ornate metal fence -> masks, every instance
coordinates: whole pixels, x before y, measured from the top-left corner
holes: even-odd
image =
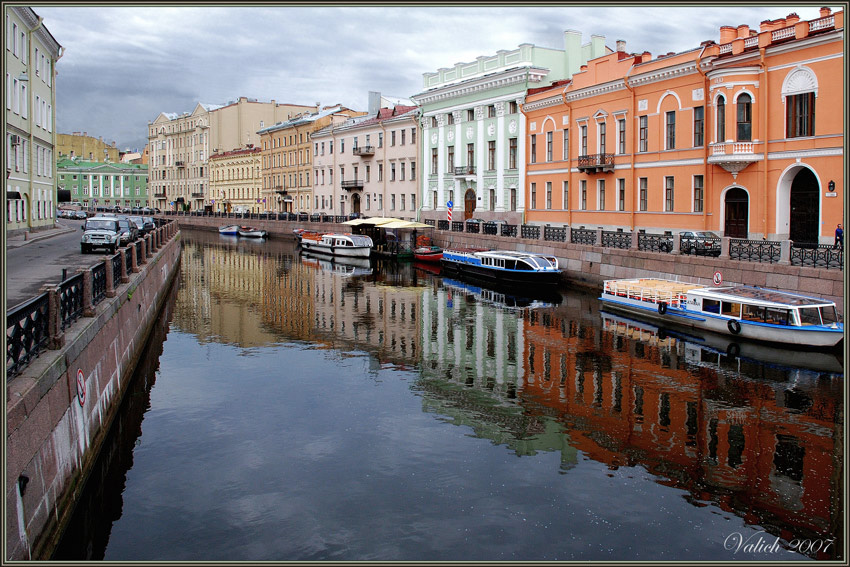
[[[466,226],[465,231],[468,233],[480,233],[480,224],[482,223],[476,222],[466,222],[465,224]]]
[[[122,253],[124,254],[125,259],[125,263],[127,267],[128,274],[132,269],[132,259],[134,252],[133,247],[129,247],[124,248]]]
[[[501,236],[512,237],[517,237],[517,225],[507,224],[503,224],[501,228]]]
[[[731,239],[729,253],[730,259],[745,261],[764,263],[778,263],[781,258],[781,243],[777,241],[757,240]]]
[[[92,276],[92,304],[96,305],[106,297],[106,262],[101,262],[91,268]]]
[[[672,236],[668,235],[663,235],[639,233],[638,240],[638,249],[644,251],[649,251],[667,253],[672,252]]]
[[[490,222],[485,222],[483,225],[483,233],[489,235],[498,235],[498,224]]]
[[[791,247],[791,264],[793,265],[829,269],[834,269],[843,270],[843,248],[836,248],[831,245],[819,245],[816,247]]]
[[[628,249],[631,247],[632,237],[632,232],[612,231],[603,231],[602,236],[602,246],[605,247],[623,249]]]
[[[115,254],[111,259],[111,266],[113,278],[113,286],[116,287],[120,283],[122,274],[122,259],[120,254]]]
[[[575,244],[596,245],[596,230],[584,229],[572,229],[570,242]]]
[[[523,238],[539,240],[540,236],[540,227],[535,225],[521,225],[521,237]]]
[[[7,380],[17,374],[46,347],[49,336],[49,296],[46,292],[18,306],[7,313],[7,357],[6,362]]]
[[[555,241],[566,242],[566,227],[560,227],[544,226],[544,240],[549,241]]]
[[[132,244],[132,246],[135,250],[136,259],[137,261],[137,265],[141,265],[143,260],[142,253],[142,247],[140,242],[136,242]]]
[[[463,232],[464,230],[464,223],[459,221],[452,221],[451,226],[451,231],[454,232]]]
[[[448,230],[450,229],[450,225],[448,220],[438,220],[437,223],[437,229],[440,230]]]
[[[84,302],[84,275],[81,273],[71,277],[60,283],[59,288],[59,300],[61,316],[61,328],[65,329],[82,314]]]

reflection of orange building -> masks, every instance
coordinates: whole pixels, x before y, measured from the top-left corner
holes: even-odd
[[[650,53],[628,54],[620,41],[615,52],[591,60],[569,80],[529,91],[523,108],[528,124],[526,196],[526,223],[563,223],[573,226],[659,230],[712,230],[729,237],[783,239],[806,242],[832,243],[835,226],[843,221],[844,65],[843,11],[833,14],[825,7],[817,20],[802,21],[794,14],[779,20],[762,22],[758,31],[745,26],[721,28],[719,42],[707,41],[689,51],[652,58]]]
[[[842,510],[838,508],[842,452],[837,433],[843,410],[835,405],[841,384],[813,373],[775,371],[759,381],[739,372],[746,363],[670,338],[647,333],[640,339],[572,321],[573,312],[562,319],[533,312],[525,314],[525,381],[520,397],[555,410],[570,428],[569,434],[575,447],[593,459],[614,466],[641,466],[667,480],[661,482],[689,491],[694,501],[712,501],[723,509],[742,515],[746,521],[764,526],[780,525],[794,533],[782,533],[783,537],[817,537],[835,531]]]

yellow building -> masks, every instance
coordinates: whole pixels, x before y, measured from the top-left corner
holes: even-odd
[[[260,193],[261,188],[260,147],[249,148],[213,154],[210,158],[210,183],[209,206],[214,212],[259,212],[267,210],[265,199]]]
[[[120,154],[115,141],[108,143],[100,137],[96,138],[92,136],[88,136],[87,132],[74,132],[71,134],[65,134],[57,133],[57,152],[59,157],[76,158],[91,162],[110,162],[115,163],[120,160]]]

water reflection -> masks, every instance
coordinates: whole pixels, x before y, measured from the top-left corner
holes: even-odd
[[[210,233],[184,232],[183,277],[172,327],[197,338],[199,344],[223,343],[257,359],[250,364],[263,376],[262,348],[276,365],[293,365],[307,355],[291,351],[294,344],[335,356],[338,381],[358,383],[341,402],[323,381],[318,414],[344,402],[346,417],[370,399],[376,418],[358,426],[379,437],[352,441],[351,455],[324,442],[309,447],[333,455],[347,474],[317,487],[293,486],[300,498],[323,500],[319,493],[361,478],[352,491],[368,492],[373,477],[387,482],[380,495],[401,478],[418,474],[429,479],[425,485],[406,485],[387,520],[407,534],[403,539],[379,539],[364,526],[381,514],[361,515],[327,546],[283,548],[243,559],[660,559],[765,559],[724,549],[722,540],[736,531],[752,535],[762,530],[784,539],[835,540],[806,554],[818,558],[839,558],[842,547],[843,360],[800,360],[762,351],[739,350],[698,337],[676,336],[657,328],[600,312],[596,293],[565,290],[555,298],[527,298],[442,277],[408,264],[377,262],[357,266],[302,256],[292,242],[247,243]],[[676,549],[638,549],[644,540],[680,526],[668,524],[672,508],[682,524],[697,526],[700,535],[670,544]],[[468,523],[464,543],[445,531],[465,517],[452,507],[487,509],[491,533]],[[495,453],[485,454],[451,431],[465,431],[522,460],[509,475]],[[534,526],[567,525],[548,537],[539,529],[528,532],[500,510],[532,506]],[[397,455],[392,476],[363,456],[376,450],[372,442]],[[278,424],[294,437],[315,436],[326,420],[344,420],[338,412],[302,429],[288,421]],[[442,478],[458,492],[452,506],[428,490]],[[200,543],[199,550],[162,558],[223,559],[203,555],[213,548]],[[272,393],[273,383],[267,380],[258,395],[295,413]],[[421,414],[458,427],[436,430],[421,423]],[[440,448],[422,449],[419,439],[443,438]],[[387,399],[392,376],[407,386]],[[355,498],[351,504],[367,508],[376,497],[372,491],[363,502]],[[484,469],[466,479],[457,474],[459,468]],[[361,373],[375,380],[372,390],[361,386]],[[769,559],[794,559],[802,556],[787,552]],[[287,452],[297,464],[305,450]],[[508,543],[493,533],[515,533]],[[322,513],[309,506],[317,524]],[[491,489],[508,484],[508,492]],[[289,382],[294,398],[300,392]]]

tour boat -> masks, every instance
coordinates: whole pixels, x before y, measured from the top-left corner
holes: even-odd
[[[443,252],[442,248],[435,246],[420,246],[414,250],[413,254],[416,261],[427,262],[440,262],[442,258]]]
[[[348,257],[340,257],[328,258],[327,256],[315,255],[305,252],[302,256],[302,263],[313,266],[314,268],[333,273],[342,277],[363,276],[373,274],[370,258]]]
[[[493,283],[504,284],[525,284],[553,286],[560,282],[562,271],[558,266],[557,257],[525,252],[491,250],[487,251],[473,249],[461,250],[448,250],[443,251],[441,262],[446,271],[477,278]]]
[[[303,250],[317,253],[347,257],[368,258],[373,248],[373,241],[369,236],[344,233],[313,234],[304,232],[301,236],[301,245]]]
[[[641,278],[637,279],[605,280],[601,299],[604,308],[668,324],[696,328],[755,341],[818,348],[835,347],[843,338],[843,323],[839,323],[835,303],[826,299],[777,290],[752,286],[734,285],[711,287],[662,279]]]
[[[517,309],[554,307],[560,304],[562,300],[561,295],[554,292],[550,293],[517,293],[517,289],[513,287],[484,287],[460,280],[444,277],[441,284],[451,293],[461,292],[465,295],[472,295],[483,302],[502,308]]]
[[[264,230],[255,228],[253,227],[242,226],[238,227],[238,235],[242,237],[259,238],[268,238],[268,232]]]
[[[238,225],[228,225],[226,226],[221,226],[219,229],[219,234],[226,235],[238,235],[238,231],[239,227]]]

